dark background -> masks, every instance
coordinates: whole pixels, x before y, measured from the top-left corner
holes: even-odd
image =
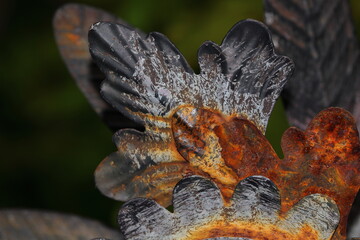
[[[120,203],[102,196],[95,187],[93,173],[98,163],[116,149],[111,140],[112,134],[93,111],[71,77],[62,61],[54,40],[52,29],[52,17],[56,9],[69,1],[55,0],[16,1],[8,0],[0,0],[0,174],[0,208],[31,208],[72,213],[100,220],[110,225],[115,225],[116,216]],[[204,40],[211,40],[220,43],[225,34],[237,21],[247,18],[262,20],[263,16],[262,0],[247,1],[243,0],[213,0],[209,1],[179,0],[175,1],[163,0],[144,1],[140,0],[90,0],[78,2],[99,7],[113,13],[123,19],[146,32],[155,31],[162,32],[172,40],[193,67],[197,68],[197,49]],[[281,135],[288,126],[280,101],[270,121],[267,136],[280,155],[279,143]],[[360,0],[352,0],[351,4],[358,37],[360,30]]]

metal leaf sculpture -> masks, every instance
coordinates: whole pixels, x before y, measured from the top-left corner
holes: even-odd
[[[302,199],[284,215],[279,212],[281,208],[279,191],[270,180],[262,176],[251,176],[241,181],[237,186],[231,199],[224,200],[219,189],[212,181],[199,176],[191,176],[180,181],[174,189],[173,198],[174,213],[170,212],[152,200],[144,199],[133,199],[126,203],[120,210],[118,218],[121,231],[127,240],[140,240],[144,239],[153,240],[157,239],[168,240],[235,239],[267,239],[271,240],[280,239],[284,240],[301,239],[326,240],[330,239],[337,226],[340,216],[335,202],[328,197],[318,194],[309,195]]]
[[[89,32],[90,52],[107,78],[102,87],[103,96],[119,110],[136,121],[145,125],[146,131],[120,130],[113,138],[119,150],[107,158],[100,164],[95,173],[97,185],[104,194],[119,200],[126,200],[138,196],[151,198],[166,206],[170,204],[170,191],[183,176],[195,174],[211,177],[219,187],[225,199],[232,196],[236,185],[240,180],[255,174],[263,175],[270,178],[277,184],[284,199],[281,211],[286,212],[298,201],[309,194],[320,193],[330,196],[338,203],[341,215],[340,225],[335,235],[335,239],[344,239],[346,235],[346,222],[352,203],[360,185],[360,147],[358,133],[352,116],[344,110],[337,108],[331,108],[320,113],[310,124],[305,133],[292,127],[283,135],[282,147],[286,158],[281,161],[263,135],[270,112],[277,96],[287,77],[292,71],[292,63],[287,58],[276,56],[273,51],[270,37],[263,25],[251,20],[246,20],[235,25],[225,38],[220,47],[208,41],[199,49],[200,75],[194,74],[176,48],[162,35],[155,32],[144,39],[129,27],[108,23],[96,23]]]
[[[113,239],[119,240],[123,239],[122,235],[118,232],[114,230],[111,230],[96,221],[78,217],[77,216],[47,212],[42,212],[30,210],[0,210],[0,240],[66,240],[79,240],[92,239],[96,237],[102,236]]]
[[[360,100],[359,96],[360,82],[360,49],[354,31],[348,0],[324,0],[310,1],[288,0],[264,0],[265,6],[265,20],[273,35],[275,47],[281,54],[285,54],[295,61],[296,69],[294,78],[285,88],[283,94],[287,114],[291,124],[304,129],[316,113],[330,106],[342,107],[352,112],[360,124]]]
[[[171,190],[180,179],[189,174],[211,175],[211,171],[222,171],[225,178],[229,177],[228,185],[235,186],[239,177],[221,163],[216,163],[218,168],[207,167],[195,161],[190,162],[180,154],[175,145],[172,127],[174,118],[179,114],[184,115],[184,106],[207,109],[224,114],[230,119],[241,119],[246,122],[252,122],[255,129],[260,129],[259,134],[263,136],[271,110],[283,86],[293,70],[293,64],[287,57],[275,55],[269,32],[263,24],[253,20],[245,20],[236,24],[228,33],[220,46],[212,42],[205,42],[199,49],[200,74],[194,73],[181,54],[165,36],[158,33],[151,33],[145,38],[129,27],[107,22],[95,24],[89,32],[90,51],[95,61],[107,77],[102,86],[102,94],[106,100],[122,113],[146,127],[145,133],[132,130],[120,130],[113,136],[118,150],[103,161],[97,169],[95,174],[97,186],[106,196],[125,201],[137,196],[153,198],[165,206],[170,204]]]
[[[108,127],[114,131],[126,127],[140,127],[126,118],[119,112],[113,108],[100,96],[100,84],[106,78],[93,61],[90,55],[88,47],[88,32],[92,24],[101,21],[109,21],[118,23],[131,27],[126,22],[100,9],[80,4],[67,4],[57,10],[53,20],[53,27],[58,47],[64,61],[69,71],[79,87],[95,111],[103,120]],[[136,30],[140,35],[144,35],[141,31]]]

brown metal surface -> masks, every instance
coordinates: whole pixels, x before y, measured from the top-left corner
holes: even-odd
[[[224,197],[230,197],[237,181],[252,175],[262,175],[271,179],[279,187],[282,198],[282,212],[285,212],[304,196],[315,193],[324,194],[334,199],[339,207],[341,215],[341,223],[333,239],[345,239],[347,218],[353,201],[359,189],[360,183],[360,147],[358,133],[353,117],[345,110],[338,108],[330,108],[319,113],[311,122],[305,132],[295,128],[288,129],[284,134],[282,140],[282,148],[285,156],[283,160],[279,159],[269,143],[261,133],[251,122],[234,117],[226,117],[210,110],[190,108],[181,109],[174,115],[173,124],[174,137],[179,151],[190,165],[199,169],[209,176],[219,185]]]

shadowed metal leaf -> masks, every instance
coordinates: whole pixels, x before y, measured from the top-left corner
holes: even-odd
[[[62,57],[68,69],[78,86],[89,102],[95,111],[102,119],[108,127],[115,131],[120,128],[129,127],[139,127],[125,117],[103,100],[100,94],[100,84],[105,78],[92,59],[89,52],[87,38],[90,27],[95,23],[101,21],[109,21],[119,23],[127,26],[132,29],[127,23],[104,11],[96,8],[85,5],[72,3],[65,5],[57,10],[53,20],[53,26],[57,44]],[[140,34],[144,34],[137,30]]]
[[[109,229],[96,221],[69,215],[47,212],[43,212],[28,210],[0,210],[0,240],[77,240],[94,239],[92,238],[103,236],[109,239],[123,240],[123,238],[119,232]]]
[[[228,201],[224,201],[218,188],[212,181],[199,176],[191,176],[180,181],[176,186],[173,193],[174,213],[169,212],[152,200],[142,199],[134,199],[124,204],[119,213],[118,219],[121,231],[127,240],[142,239],[184,240],[217,239],[281,239],[286,240],[297,239],[316,239],[321,240],[330,239],[337,226],[340,216],[335,202],[328,197],[318,194],[306,196],[284,215],[280,217],[280,199],[279,192],[274,184],[268,179],[262,176],[254,176],[246,178],[238,185],[232,198]]]
[[[291,124],[304,129],[316,113],[328,107],[335,106],[342,107],[352,112],[358,121],[360,117],[359,93],[360,85],[360,60],[358,41],[355,36],[348,0],[322,0],[310,1],[288,0],[264,0],[265,6],[265,20],[273,35],[275,47],[281,54],[285,54],[293,59],[296,67],[293,81],[288,83],[283,93],[286,110]]]

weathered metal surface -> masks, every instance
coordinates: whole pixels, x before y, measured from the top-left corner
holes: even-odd
[[[196,174],[211,177],[219,187],[227,207],[231,203],[235,187],[238,181],[254,174],[260,174],[270,178],[279,186],[284,201],[279,212],[282,217],[300,199],[309,194],[322,193],[331,197],[338,203],[341,215],[340,225],[332,239],[345,239],[347,218],[353,200],[359,188],[359,140],[352,116],[342,110],[334,108],[324,111],[313,120],[305,132],[291,127],[283,136],[284,160],[279,159],[263,135],[274,103],[293,68],[291,61],[287,58],[275,55],[269,33],[260,23],[250,20],[240,22],[231,29],[220,46],[206,41],[199,49],[200,74],[195,74],[181,54],[164,35],[152,33],[147,36],[132,27],[106,23],[95,24],[89,33],[90,49],[95,60],[105,75],[101,74],[93,63],[88,52],[87,32],[91,24],[104,20],[127,24],[100,10],[77,4],[69,4],[58,11],[54,19],[55,33],[60,50],[69,70],[96,111],[113,130],[132,125],[123,123],[122,115],[118,111],[147,128],[144,133],[129,129],[118,131],[113,137],[118,150],[107,158],[99,165],[95,174],[98,188],[106,195],[119,200],[126,200],[140,196],[154,199],[164,206],[170,205],[170,193],[177,182],[185,176]],[[281,53],[291,56],[297,65],[297,73],[284,94],[289,120],[303,129],[315,113],[328,106],[335,105],[344,106],[360,116],[356,91],[359,82],[360,72],[355,66],[360,63],[359,52],[346,1],[335,0],[313,2],[307,5],[300,1],[266,0],[266,20],[274,34],[275,45]],[[107,76],[101,91],[113,108],[102,100],[98,92],[101,80]],[[229,227],[217,223],[216,234]],[[210,239],[244,239],[235,237],[207,238]],[[199,236],[204,237],[209,229],[205,227]],[[247,230],[257,226],[252,223]],[[311,239],[308,235],[301,238]]]
[[[102,236],[110,239],[119,240],[123,239],[122,235],[118,232],[110,229],[95,221],[71,215],[27,210],[0,210],[0,240],[87,240]]]
[[[341,223],[333,239],[344,239],[346,235],[346,224],[351,205],[359,189],[360,183],[360,146],[358,134],[354,120],[350,114],[344,110],[337,108],[331,108],[323,111],[313,119],[305,132],[295,128],[288,129],[283,135],[282,146],[285,158],[280,161],[271,146],[259,130],[250,121],[235,117],[226,116],[208,109],[199,109],[191,107],[182,107],[173,115],[172,124],[172,130],[177,149],[183,157],[182,169],[178,168],[175,176],[161,169],[162,164],[155,165],[149,176],[160,175],[163,181],[157,178],[148,178],[137,177],[136,180],[153,190],[147,196],[157,199],[151,195],[162,192],[161,187],[156,181],[169,187],[164,191],[170,191],[170,186],[165,184],[170,177],[173,182],[178,178],[190,174],[198,174],[210,177],[217,183],[223,195],[225,201],[230,201],[232,195],[238,181],[252,175],[257,174],[267,176],[278,185],[283,199],[282,204],[281,215],[287,211],[302,198],[310,194],[319,193],[327,195],[334,199],[338,204],[341,215]],[[120,174],[116,172],[119,167],[113,166],[115,173],[108,178],[117,179],[127,173]],[[138,146],[148,147],[141,142],[131,148],[127,147],[123,151],[127,149],[134,149]],[[121,137],[125,142],[118,146],[124,146],[126,141],[131,144],[128,139]],[[121,168],[126,169],[129,165],[123,162]],[[162,197],[160,203],[165,205]]]
[[[264,0],[265,10],[265,21],[272,33],[275,47],[281,54],[285,54],[293,59],[296,66],[294,77],[285,88],[283,94],[287,114],[291,124],[304,129],[310,121],[319,111],[332,106],[342,107],[353,113],[358,122],[360,128],[360,84],[360,52],[358,42],[355,35],[348,0],[319,0],[313,1],[291,0]]]
[[[302,199],[285,214],[280,214],[280,195],[275,185],[268,179],[262,176],[252,176],[241,181],[237,186],[233,195],[229,201],[224,202],[219,189],[212,181],[199,176],[191,176],[180,181],[175,187],[173,199],[174,213],[170,212],[152,200],[144,199],[135,199],[126,203],[120,210],[118,219],[121,231],[127,240],[142,239],[182,240],[219,239],[267,239],[271,240],[280,239],[286,240],[313,239],[323,240],[330,239],[337,226],[340,216],[335,202],[328,197],[318,194],[309,195]]]
[[[300,199],[309,194],[318,193],[328,195],[336,201],[339,207],[341,215],[341,221],[336,237],[346,238],[346,223],[352,203],[360,187],[360,146],[358,134],[354,120],[348,112],[339,108],[330,108],[319,113],[312,121],[305,132],[295,128],[289,128],[284,134],[282,140],[282,148],[285,156],[283,160],[279,159],[269,143],[261,133],[253,124],[246,120],[224,116],[219,113],[208,110],[187,107],[178,111],[174,116],[173,126],[174,136],[179,151],[189,164],[202,170],[203,174],[209,176],[218,184],[226,200],[230,197],[237,181],[246,177],[256,174],[263,175],[270,178],[279,188],[283,200],[282,211],[286,211]]]
[[[164,205],[170,204],[170,192],[181,178],[190,174],[204,173],[202,169],[190,164],[180,155],[175,146],[171,124],[174,113],[184,105],[207,108],[219,111],[232,117],[240,117],[252,122],[260,129],[259,134],[265,130],[271,110],[283,86],[293,70],[293,63],[287,58],[275,54],[269,33],[264,25],[254,20],[246,20],[236,24],[228,33],[220,46],[206,41],[199,49],[200,74],[195,74],[181,54],[166,37],[158,33],[151,33],[145,38],[132,29],[124,26],[111,23],[96,23],[89,32],[90,51],[96,62],[107,77],[102,87],[102,95],[117,109],[135,121],[144,125],[147,130],[143,133],[131,130],[121,130],[114,136],[118,151],[107,158],[100,164],[95,173],[97,186],[106,195],[116,199],[125,201],[134,197],[147,197],[155,199]],[[233,186],[238,181],[232,181]]]
[[[67,4],[57,10],[53,20],[53,26],[57,44],[63,59],[69,71],[79,87],[95,111],[113,131],[126,127],[136,127],[137,125],[130,121],[104,101],[100,95],[100,85],[105,77],[98,68],[91,58],[88,47],[88,32],[92,24],[101,21],[107,21],[116,22],[130,27],[127,23],[100,9],[95,8],[80,4]],[[136,30],[141,34],[140,30]]]

